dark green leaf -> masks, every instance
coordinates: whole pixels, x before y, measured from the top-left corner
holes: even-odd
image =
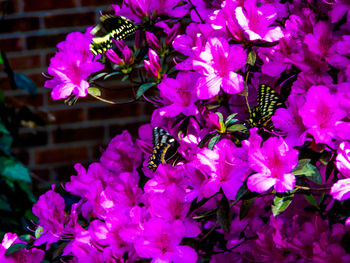
[[[199,142],[198,147],[201,148],[205,145],[207,141],[208,141],[212,138],[217,135],[217,132],[212,132],[214,133],[210,133],[204,136],[202,140]]]
[[[249,191],[246,184],[244,182],[237,192],[235,198],[236,201],[238,201]]]
[[[109,73],[103,72],[101,73],[100,73],[94,76],[90,79],[90,81],[94,81],[98,79],[107,75]]]
[[[124,77],[120,80],[122,81],[126,81],[129,77],[129,75],[127,75],[123,76]]]
[[[0,199],[0,210],[5,211],[12,211],[7,199],[5,196],[1,196]]]
[[[0,151],[7,155],[10,155],[10,148],[12,144],[13,139],[11,135],[4,125],[1,122],[0,124]]]
[[[255,201],[256,198],[250,198],[252,199],[243,200],[241,204],[240,211],[240,220],[244,219],[248,214]]]
[[[99,97],[101,96],[101,90],[99,88],[95,87],[89,87],[88,90],[88,94]]]
[[[233,118],[237,115],[237,113],[234,113],[230,115],[226,118],[225,124],[226,126],[230,126],[227,124],[233,119],[236,121],[238,120]]]
[[[28,92],[33,95],[36,95],[37,93],[37,88],[35,83],[25,75],[21,73],[14,73],[14,80],[16,85],[18,89],[24,90]]]
[[[234,125],[233,125],[227,128],[227,131],[231,132],[235,132],[247,130],[247,127],[242,124],[236,124]]]
[[[19,187],[21,188],[23,192],[25,192],[29,200],[33,203],[35,203],[37,201],[33,193],[32,192],[31,188],[31,184],[30,184],[26,182],[18,182]]]
[[[147,90],[156,85],[156,83],[152,82],[150,83],[146,83],[141,85],[138,90],[136,95],[136,99],[139,99]]]
[[[113,72],[109,74],[104,77],[104,81],[105,80],[113,76],[115,76],[121,74],[121,72]]]
[[[253,66],[255,65],[256,59],[256,52],[253,50],[249,52],[247,58],[246,64]]]
[[[56,258],[62,255],[64,249],[68,244],[70,242],[63,242],[65,243],[60,244],[55,250],[53,254],[53,259],[57,259]]]
[[[276,195],[273,201],[272,210],[273,215],[276,216],[285,211],[292,201],[294,194],[290,194],[292,195],[280,195],[282,196]]]
[[[219,122],[222,123],[223,123],[223,117],[222,113],[218,112],[215,112],[215,113],[219,118]]]
[[[223,230],[228,233],[229,231],[230,233],[231,219],[230,206],[228,201],[226,197],[224,195],[220,202],[217,212],[217,221]]]
[[[15,159],[14,158],[10,158],[0,157],[0,173],[4,176],[7,181],[16,181],[28,183],[31,183],[31,178],[28,170],[25,166]]]
[[[28,243],[31,239],[32,238],[31,235],[27,234],[26,234],[19,236],[19,239]]]
[[[208,146],[208,147],[211,151],[218,142],[220,138],[220,135],[218,135],[214,137],[209,141]]]
[[[307,201],[312,205],[318,208],[319,208],[318,204],[315,198],[312,194],[308,194],[308,195],[305,194],[304,196]]]
[[[3,57],[2,59],[1,51],[0,53],[0,64],[4,64]]]
[[[0,103],[4,104],[2,103],[4,103],[4,99],[2,91],[0,89]],[[0,54],[1,54],[1,53],[0,52]]]
[[[322,178],[317,168],[309,162],[311,160],[307,159],[301,159],[303,160],[299,160],[299,162],[297,166],[292,172],[294,175],[302,175],[306,176],[309,180],[317,184],[322,184]]]
[[[11,255],[11,254],[20,250],[26,248],[26,244],[18,243],[15,244],[9,247],[5,253],[5,255]]]

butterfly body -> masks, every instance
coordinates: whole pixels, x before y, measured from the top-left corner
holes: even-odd
[[[178,142],[169,133],[163,129],[159,127],[154,127],[153,130],[152,134],[153,144],[153,152],[151,156],[150,156],[148,168],[152,169],[154,171],[158,168],[159,164],[164,163],[165,163],[171,159],[176,155],[178,146]]]
[[[128,36],[136,31],[136,27],[134,23],[130,20],[122,16],[110,15],[104,15],[100,17],[100,23],[95,26],[90,33],[95,36],[92,40],[90,47],[91,52],[95,55],[105,53],[108,49],[112,48],[113,43],[113,39],[120,40],[124,39]]]
[[[276,92],[270,87],[264,84],[260,84],[258,91],[258,104],[251,112],[250,117],[248,121],[251,127],[264,128],[268,130],[273,130],[273,124],[271,120],[271,116],[275,113],[276,109],[283,107],[284,105],[278,93]]]

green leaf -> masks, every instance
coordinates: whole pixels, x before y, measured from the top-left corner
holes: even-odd
[[[249,52],[247,58],[246,64],[248,64],[252,66],[254,66],[256,61],[256,52],[253,50]]]
[[[7,155],[10,155],[10,148],[12,144],[13,140],[13,139],[10,133],[6,128],[4,124],[0,122],[0,151]]]
[[[276,195],[273,201],[272,210],[273,216],[276,216],[280,214],[284,211],[285,211],[292,201],[294,194],[289,194],[291,195],[281,195],[283,196]]]
[[[126,81],[129,77],[129,75],[127,75],[123,76],[124,77],[120,80],[122,81]]]
[[[94,76],[90,79],[90,81],[94,81],[98,79],[107,75],[109,73],[103,72],[101,73],[100,73]]]
[[[31,239],[32,238],[31,235],[27,234],[26,234],[19,236],[19,239],[28,243]]]
[[[318,208],[319,210],[319,206],[315,198],[312,194],[308,194],[308,195],[305,194],[304,196],[307,201],[312,205]]]
[[[237,192],[235,198],[236,201],[239,201],[245,194],[249,192],[249,191],[246,184],[244,182]]]
[[[234,113],[230,115],[226,118],[225,125],[225,126],[229,126],[238,120],[233,118],[238,114],[236,113]]]
[[[10,211],[8,212],[12,211],[7,199],[6,196],[2,196],[4,195],[0,196],[0,210],[5,211]]]
[[[255,201],[256,198],[255,197],[250,199],[244,200],[242,201],[240,209],[240,214],[239,216],[240,220],[244,219],[248,214]]]
[[[247,127],[242,124],[237,124],[233,125],[227,128],[226,130],[230,132],[234,132],[243,131],[247,130]]]
[[[29,200],[33,203],[35,203],[37,201],[33,193],[31,188],[31,184],[30,184],[26,182],[18,182],[19,187],[21,188],[24,193],[26,193],[27,196]]]
[[[22,182],[31,183],[31,178],[29,172],[29,170],[24,166],[20,162],[13,158],[10,158],[0,157],[0,173],[4,176],[7,181],[17,181]]]
[[[101,90],[99,88],[95,87],[89,87],[88,90],[88,94],[99,97],[101,96]]]
[[[292,172],[293,174],[297,176],[299,175],[303,175],[307,177],[308,179],[309,180],[317,184],[322,184],[322,178],[318,170],[315,166],[310,163],[310,159],[301,159],[303,160],[299,160],[299,162],[297,166]]]
[[[4,97],[2,92],[0,89],[0,103],[4,104]]]
[[[0,64],[4,64],[3,57],[2,59],[1,51],[0,53]]]
[[[219,206],[217,210],[217,221],[223,230],[227,233],[229,233],[230,232],[231,220],[230,206],[228,201],[226,197],[224,195],[220,202]]]
[[[198,147],[201,148],[205,145],[207,141],[208,141],[212,138],[217,135],[217,132],[212,132],[214,133],[210,133],[204,136],[202,140],[199,142]]]
[[[212,150],[219,140],[220,139],[220,135],[218,135],[214,137],[209,141],[208,146],[209,149]]]
[[[113,72],[109,74],[108,73],[105,77],[104,75],[104,80],[105,80],[111,77],[116,75],[120,75],[122,73],[120,72]]]
[[[11,254],[20,250],[26,248],[27,245],[22,243],[17,243],[9,247],[5,253],[5,255],[11,255]]]
[[[156,83],[152,82],[150,83],[146,83],[141,85],[138,90],[136,95],[136,99],[139,99],[147,90],[156,85]]]
[[[33,95],[36,95],[37,93],[37,88],[35,83],[25,75],[21,73],[14,73],[14,80],[17,87],[17,88],[28,92]]]

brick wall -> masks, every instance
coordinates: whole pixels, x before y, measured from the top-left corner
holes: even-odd
[[[43,88],[44,78],[41,72],[46,72],[50,59],[56,50],[56,44],[65,39],[66,34],[73,31],[84,31],[86,27],[94,25],[98,17],[98,11],[110,9],[110,3],[115,5],[116,1],[108,0],[61,0],[57,1],[29,0],[0,0],[6,15],[4,20],[0,21],[0,49],[6,52],[11,66],[15,72],[25,74],[38,85],[38,95],[33,97],[20,90],[11,90],[6,75],[0,66],[0,87],[9,101],[14,100],[27,105],[46,121],[46,127],[21,128],[19,141],[15,146],[14,151],[23,163],[29,167],[33,173],[33,181],[37,190],[41,190],[53,183],[66,180],[74,173],[73,166],[77,161],[87,164],[99,158],[102,149],[113,136],[119,133],[124,129],[131,131],[136,136],[139,124],[149,121],[150,107],[141,103],[135,103],[111,106],[88,97],[79,100],[76,105],[69,107],[61,101],[52,101],[48,89]],[[121,101],[129,99],[134,95],[131,91],[120,85],[118,92],[106,90],[104,96],[116,98]],[[117,83],[109,83],[116,87]]]

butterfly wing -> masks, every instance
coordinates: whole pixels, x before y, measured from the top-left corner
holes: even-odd
[[[113,39],[120,40],[124,39],[131,34],[135,32],[136,28],[135,24],[130,20],[122,16],[110,15],[104,15],[100,17],[100,22],[92,29],[91,33],[95,36],[92,40],[90,47],[91,52],[96,55],[105,53],[109,49],[111,48],[113,43]]]
[[[265,128],[269,130],[273,129],[273,124],[271,120],[271,117],[275,112],[277,108],[283,107],[283,103],[278,93],[274,91],[271,87],[264,84],[260,84],[258,91],[258,104],[251,112],[249,120],[250,125],[253,127]]]
[[[171,136],[168,132],[163,129],[159,127],[154,127],[152,135],[153,151],[152,155],[150,156],[149,163],[148,167],[154,171],[156,170],[160,163],[165,163],[169,160],[176,154],[177,150],[178,144],[174,137]]]

